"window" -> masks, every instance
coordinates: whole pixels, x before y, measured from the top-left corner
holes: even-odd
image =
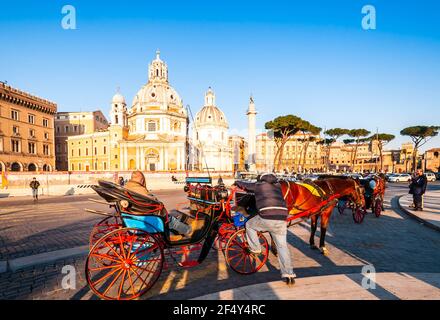
[[[96,162],[94,164],[94,170],[98,170],[98,166]]]
[[[88,156],[88,148],[85,149],[86,156]]]
[[[94,147],[94,155],[97,155],[97,149],[98,148]]]
[[[74,125],[74,132],[77,132],[78,128],[78,126],[76,125]]]
[[[60,127],[58,126],[56,128],[58,134],[60,131]]]
[[[18,135],[19,133],[19,127],[17,126],[13,126],[13,133],[14,135]]]
[[[11,110],[11,119],[18,121],[19,119],[19,112],[16,110]]]
[[[69,132],[69,126],[65,126],[65,131],[66,133]]]
[[[0,137],[0,152],[4,151],[3,150],[3,139],[4,138]]]
[[[156,122],[154,121],[149,121],[147,125],[147,131],[152,132],[156,131]]]
[[[104,146],[103,149],[103,154],[106,154],[106,146]]]
[[[14,152],[20,152],[20,141],[16,140],[11,140],[12,150]]]
[[[74,150],[72,148],[71,152],[72,158],[74,155]]]
[[[46,132],[44,134],[44,139],[49,140],[49,134],[50,133]]]
[[[106,170],[107,168],[107,163],[105,162],[103,162],[103,169]]]
[[[78,149],[78,156],[81,156],[81,149]]]
[[[35,115],[29,114],[28,115],[28,122],[31,124],[35,124]]]
[[[81,172],[82,168],[81,163],[79,163],[78,166],[78,170],[80,170]]]
[[[118,159],[118,155],[114,155],[116,156],[113,158]]]
[[[49,120],[45,118],[43,118],[43,126],[45,127],[49,127]]]
[[[49,149],[49,145],[45,144],[43,146],[43,154],[46,155],[50,155]]]
[[[33,142],[29,142],[28,145],[28,153],[33,154],[37,153],[36,152],[35,143]]]
[[[71,165],[71,170],[74,171],[75,167],[73,163]]]

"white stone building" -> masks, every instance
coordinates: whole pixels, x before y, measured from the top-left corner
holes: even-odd
[[[231,171],[233,168],[232,153],[232,149],[229,143],[228,130],[229,126],[226,118],[223,112],[216,106],[214,91],[210,87],[205,95],[204,107],[196,114],[192,128],[192,142],[194,167],[200,170],[223,171]]]

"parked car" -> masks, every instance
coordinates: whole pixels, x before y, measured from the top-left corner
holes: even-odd
[[[407,174],[396,174],[389,176],[388,181],[391,182],[410,182],[411,180],[411,175]]]
[[[436,179],[439,180],[440,180],[440,172],[436,172],[438,173],[435,173]]]
[[[432,172],[426,172],[425,174],[427,178],[428,183],[429,182],[433,182],[436,181],[436,175]]]

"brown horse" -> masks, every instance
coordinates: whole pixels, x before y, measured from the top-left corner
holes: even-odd
[[[309,242],[312,249],[317,249],[314,240],[317,227],[318,217],[321,217],[320,232],[321,230],[319,249],[324,255],[328,254],[328,250],[325,246],[325,237],[330,217],[335,206],[338,198],[347,198],[352,201],[358,206],[365,207],[365,201],[363,195],[363,188],[358,181],[348,177],[325,176],[313,182],[298,182],[298,183],[281,180],[280,182],[285,201],[291,215],[290,220],[298,217],[311,218],[311,233]]]

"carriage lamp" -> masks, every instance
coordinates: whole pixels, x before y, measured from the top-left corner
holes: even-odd
[[[217,193],[218,198],[223,199],[227,199],[229,195],[228,190],[226,189],[220,189],[222,190],[218,190]]]
[[[190,189],[188,185],[185,185],[184,188],[184,192],[188,192]]]
[[[123,209],[127,209],[129,206],[129,202],[126,200],[122,200],[121,199],[120,204]]]

